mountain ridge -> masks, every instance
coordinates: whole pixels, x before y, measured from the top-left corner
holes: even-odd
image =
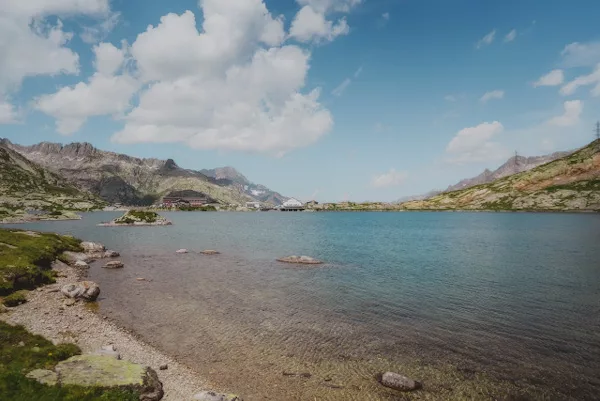
[[[14,144],[5,139],[2,143],[31,161],[40,165],[72,182],[78,187],[98,196],[108,202],[136,206],[146,206],[155,203],[171,191],[184,190],[193,190],[201,192],[223,204],[244,204],[245,202],[259,200],[242,190],[239,186],[204,175],[202,172],[179,167],[173,159],[141,158],[113,152],[101,150],[88,143],[76,143],[64,144],[45,142],[29,146]]]

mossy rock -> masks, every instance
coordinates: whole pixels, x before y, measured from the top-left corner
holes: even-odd
[[[72,357],[62,362],[58,363],[55,369],[61,385],[70,385],[103,388],[115,388],[131,390],[141,393],[140,400],[152,401],[161,399],[163,395],[162,386],[155,371],[149,368],[128,361],[120,360],[111,357],[94,355],[81,355]]]
[[[7,306],[8,307],[15,307],[22,304],[27,302],[27,295],[25,291],[19,291],[14,293],[13,293],[3,298],[3,305]]]

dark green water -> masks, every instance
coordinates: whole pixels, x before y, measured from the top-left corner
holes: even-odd
[[[123,253],[124,271],[106,271],[94,265],[89,273],[102,287],[101,311],[141,334],[143,338],[183,360],[214,380],[215,385],[241,392],[250,400],[381,400],[404,399],[393,393],[381,390],[372,377],[380,370],[399,369],[425,381],[425,391],[413,397],[427,399],[483,399],[509,395],[515,399],[599,399],[600,390],[600,214],[426,213],[164,213],[175,225],[150,228],[121,228],[95,227],[96,223],[116,217],[114,213],[87,214],[82,221],[30,224],[26,228],[67,233],[100,242]],[[309,269],[279,264],[273,259],[292,254],[305,254],[327,261],[325,266]],[[177,248],[193,250],[218,249],[223,254],[213,258],[197,254],[175,255]],[[311,378],[283,376],[282,372],[311,372]],[[135,281],[138,276],[152,281]]]

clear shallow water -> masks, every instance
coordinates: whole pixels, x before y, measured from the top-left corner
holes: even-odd
[[[94,265],[89,273],[102,287],[101,310],[213,379],[216,386],[238,391],[250,400],[397,400],[395,393],[382,390],[372,378],[379,370],[398,369],[424,380],[427,389],[417,397],[433,399],[486,398],[488,388],[491,394],[511,392],[533,399],[597,399],[600,392],[600,214],[428,213],[271,213],[163,213],[175,223],[170,227],[138,228],[95,227],[96,223],[114,218],[118,213],[86,214],[83,221],[30,224],[21,227],[72,234],[85,239],[99,241],[123,253],[124,271],[107,271]],[[327,261],[321,268],[301,268],[275,263],[274,258],[301,253]],[[191,250],[218,249],[224,254],[214,257],[195,254],[175,255],[179,247]],[[281,375],[283,371],[294,373],[311,372],[311,378]],[[143,277],[152,281],[140,282],[134,278]]]

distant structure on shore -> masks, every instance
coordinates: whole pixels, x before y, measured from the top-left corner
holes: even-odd
[[[305,210],[305,205],[301,202],[294,198],[291,198],[286,201],[280,206],[279,210],[284,211],[301,211]]]
[[[205,194],[195,191],[191,190],[185,190],[183,191],[174,191],[165,196],[162,201],[162,207],[168,207],[166,208],[175,207],[185,206],[196,207],[200,207],[215,203],[215,200],[211,198]]]

